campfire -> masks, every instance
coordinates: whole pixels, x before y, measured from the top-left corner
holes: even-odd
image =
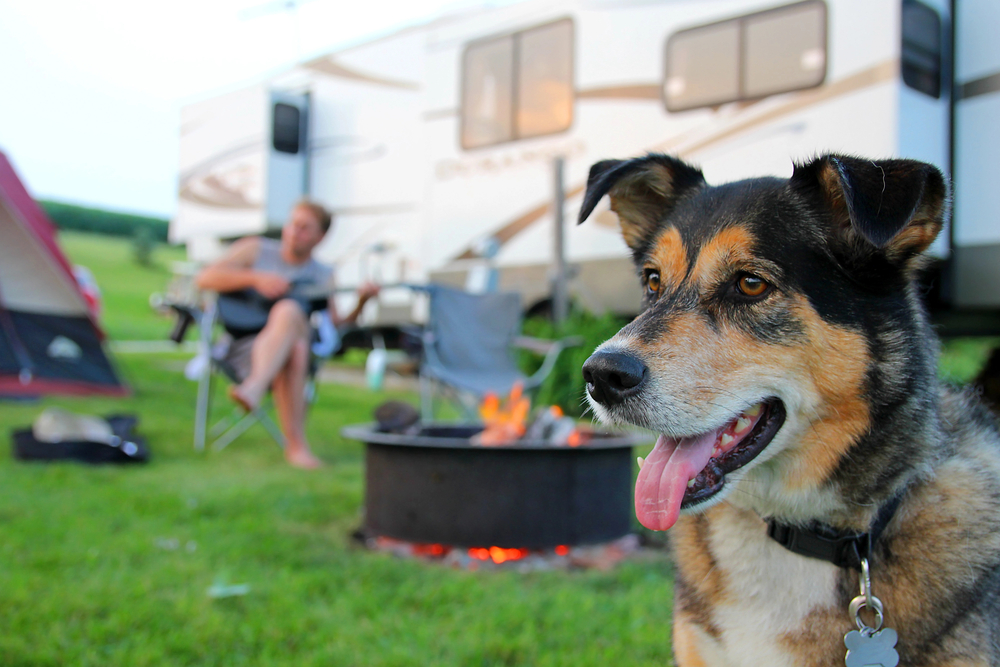
[[[520,570],[609,566],[634,549],[630,528],[633,514],[631,494],[636,436],[598,431],[581,426],[554,406],[532,410],[530,401],[517,385],[505,399],[488,395],[480,407],[481,423],[420,423],[412,407],[385,404],[376,410],[376,423],[344,427],[344,436],[365,442],[365,519],[356,537],[369,548],[406,557],[421,558],[464,569],[510,568]]]
[[[580,446],[590,439],[591,433],[580,429],[573,418],[565,416],[559,405],[540,409],[532,423],[528,423],[531,407],[530,399],[523,395],[523,388],[520,383],[516,383],[506,401],[502,402],[496,394],[488,393],[478,409],[484,425],[483,431],[472,438],[472,444],[483,446],[509,446],[521,440],[574,447]]]

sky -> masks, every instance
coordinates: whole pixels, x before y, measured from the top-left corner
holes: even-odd
[[[0,145],[36,198],[53,199],[117,210],[169,217],[175,211],[180,107],[185,103],[255,80],[301,60],[455,10],[485,3],[473,0],[0,0]]]

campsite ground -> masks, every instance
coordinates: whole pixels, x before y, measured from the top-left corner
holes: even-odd
[[[33,403],[0,403],[2,431],[29,424],[45,406],[58,405],[79,413],[134,412],[155,456],[146,466],[96,468],[70,464],[29,465],[13,461],[7,444],[0,451],[0,665],[18,665],[324,665],[367,666],[426,665],[669,665],[670,570],[661,554],[605,572],[464,572],[369,552],[354,545],[349,534],[361,523],[362,445],[339,437],[341,425],[369,420],[373,407],[390,398],[415,401],[413,394],[369,391],[356,386],[323,385],[307,425],[317,453],[331,465],[309,473],[288,467],[266,435],[256,427],[222,453],[196,454],[190,445],[195,387],[180,374],[185,354],[118,354],[118,360],[135,394],[126,400],[53,398]],[[73,260],[92,269],[105,295],[105,326],[113,339],[164,339],[171,325],[148,307],[149,292],[162,290],[177,250],[159,249],[152,268],[134,265],[128,241],[65,233],[60,241]],[[207,592],[214,583],[249,584],[247,595],[213,599]]]
[[[96,468],[70,464],[28,465],[13,461],[5,444],[0,454],[0,665],[323,665],[390,666],[463,665],[658,665],[670,664],[671,575],[662,554],[623,564],[610,572],[467,572],[375,554],[355,546],[349,535],[361,522],[362,445],[339,437],[341,425],[369,420],[373,407],[388,398],[416,401],[412,393],[374,392],[355,386],[323,385],[307,426],[318,453],[331,464],[313,473],[289,468],[264,433],[254,428],[223,453],[196,454],[190,446],[195,387],[181,375],[185,354],[120,354],[118,360],[135,393],[129,399],[48,399],[32,403],[0,403],[2,430],[28,425],[45,406],[58,405],[80,413],[134,412],[141,417],[140,431],[149,441],[155,458],[146,466]],[[104,292],[107,330],[114,340],[164,340],[171,323],[150,311],[148,296],[166,285],[169,260],[182,258],[176,249],[158,249],[152,268],[135,266],[127,241],[65,233],[61,241],[72,259],[91,268]],[[968,379],[985,356],[989,340],[951,343],[942,366],[949,378]],[[214,583],[249,585],[246,595],[215,599],[207,593]]]

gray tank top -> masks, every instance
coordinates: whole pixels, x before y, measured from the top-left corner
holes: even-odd
[[[333,289],[333,269],[320,263],[312,258],[301,264],[295,265],[287,263],[281,256],[281,244],[279,240],[261,237],[257,257],[253,266],[254,270],[278,274],[287,279],[292,285],[292,290],[304,290],[315,293],[325,289]]]

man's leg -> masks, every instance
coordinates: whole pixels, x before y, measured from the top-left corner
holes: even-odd
[[[297,302],[289,299],[279,300],[271,309],[266,325],[253,342],[251,353],[251,374],[239,385],[232,387],[230,393],[232,398],[249,410],[258,406],[277,375],[289,360],[293,346],[297,341],[306,340],[308,333],[308,324],[305,313]]]
[[[275,378],[272,387],[276,410],[286,439],[285,457],[293,465],[305,468],[315,468],[323,464],[310,450],[304,431],[305,411],[306,407],[305,390],[309,361],[309,345],[307,340],[303,339],[294,343],[288,361]]]

